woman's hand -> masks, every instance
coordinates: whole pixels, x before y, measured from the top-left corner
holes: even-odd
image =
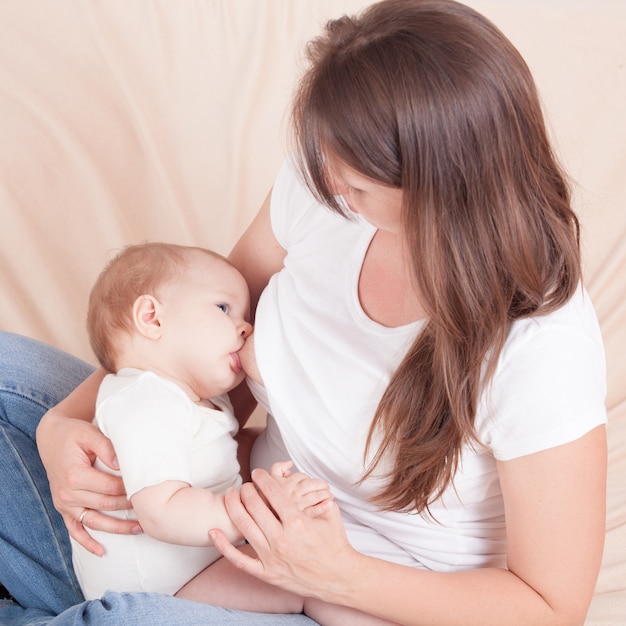
[[[103,547],[90,536],[85,527],[114,533],[131,534],[141,532],[141,528],[136,521],[126,521],[107,516],[99,512],[132,508],[126,496],[121,478],[95,469],[93,463],[96,457],[113,469],[118,469],[114,450],[109,440],[92,424],[82,419],[73,419],[57,407],[51,410],[43,417],[37,430],[37,443],[41,458],[47,472],[54,505],[61,514],[71,536],[88,550],[101,557],[104,552]]]
[[[210,532],[211,539],[220,552],[237,567],[250,574],[271,584],[304,596],[326,599],[326,591],[334,586],[342,587],[342,572],[348,572],[356,554],[347,539],[338,508],[334,502],[327,500],[320,506],[326,507],[323,514],[318,510],[315,518],[302,511],[291,498],[284,478],[271,475],[260,468],[252,472],[253,483],[244,484],[239,491],[232,489],[226,493],[226,508],[232,520],[255,550],[257,558],[253,558],[236,549],[218,528]]]

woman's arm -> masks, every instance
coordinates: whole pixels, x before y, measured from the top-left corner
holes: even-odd
[[[37,444],[43,464],[46,469],[55,506],[61,514],[71,536],[89,550],[100,556],[103,552],[102,546],[92,539],[78,519],[85,508],[92,509],[83,521],[91,528],[111,532],[131,534],[141,530],[136,522],[119,520],[102,514],[97,510],[117,510],[130,508],[121,478],[96,470],[92,465],[97,456],[110,468],[117,469],[115,454],[110,442],[91,422],[93,418],[98,387],[107,372],[99,368],[60,403],[44,415],[37,429]]]
[[[226,504],[230,515],[257,553],[258,559],[250,559],[233,548],[219,531],[210,533],[214,543],[237,567],[266,581],[301,595],[351,607],[402,624],[439,624],[451,626],[579,625],[583,623],[593,592],[602,557],[605,517],[606,435],[604,427],[598,427],[577,441],[548,450],[498,464],[505,503],[509,552],[508,569],[489,568],[453,573],[440,573],[401,566],[357,553],[348,542],[336,507],[324,518],[311,519],[303,515],[284,497],[277,482],[265,472],[257,470],[252,474],[256,485],[244,485],[239,494],[234,491],[227,493]],[[257,487],[278,514],[278,520],[258,494]]]
[[[286,252],[277,241],[273,233],[270,217],[271,190],[267,196],[261,208],[248,228],[235,245],[229,256],[229,260],[244,276],[249,286],[251,297],[251,313],[253,319],[260,295],[272,276],[282,268]]]

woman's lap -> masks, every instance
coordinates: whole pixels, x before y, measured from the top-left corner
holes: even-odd
[[[17,607],[0,607],[0,622],[5,626],[116,626],[120,624],[132,624],[136,626],[310,626],[316,626],[316,622],[301,614],[282,615],[251,613],[220,608],[163,595],[139,593],[125,594],[107,592],[101,600],[86,601],[67,610],[57,616],[48,615],[42,611],[33,609],[23,610]]]
[[[0,571],[1,581],[21,605],[56,613],[82,600],[82,595],[71,566],[71,552],[67,532],[60,516],[53,506],[46,474],[40,460],[35,441],[36,428],[43,414],[62,399],[77,385],[93,371],[93,367],[61,351],[31,339],[0,331],[0,479],[2,483],[3,514],[0,520]]]
[[[253,614],[223,609],[156,594],[105,594],[102,600],[84,602],[72,568],[69,539],[61,517],[53,506],[45,471],[40,460],[35,441],[36,427],[45,412],[60,401],[93,371],[93,367],[63,352],[31,339],[0,331],[0,478],[2,486],[3,509],[0,518],[0,580],[22,606],[6,601],[0,601],[0,623],[9,626],[37,626],[44,624],[59,626],[90,624],[101,626],[125,623],[150,626],[183,624],[250,625],[310,626],[316,623],[302,615],[275,615]]]

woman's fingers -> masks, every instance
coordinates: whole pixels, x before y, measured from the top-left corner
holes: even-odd
[[[333,504],[332,497],[327,499],[320,501],[303,509],[303,511],[308,517],[315,518],[323,517],[331,511]]]
[[[87,549],[95,554],[102,555],[102,548],[89,534],[84,527],[120,534],[136,534],[142,531],[137,521],[114,518],[100,512],[130,509],[132,504],[127,500],[122,478],[91,466],[97,458],[104,461],[114,469],[117,463],[111,442],[92,424],[81,420],[65,418],[50,418],[51,423],[57,425],[55,445],[48,445],[50,437],[39,439],[40,449],[45,451],[42,455],[48,474],[54,505],[61,514],[71,536]]]
[[[127,500],[122,478],[92,466],[97,459],[113,470],[118,469],[114,448],[108,438],[92,423],[79,419],[73,419],[54,408],[43,419],[37,431],[37,442],[41,457],[48,475],[54,505],[61,514],[71,536],[88,550],[97,555],[103,555],[103,547],[89,535],[88,529],[121,534],[137,534],[142,532],[139,522],[111,517],[101,512],[130,509],[132,504]]]
[[[114,510],[131,508],[126,496],[123,482],[120,476],[109,474],[89,465],[77,465],[69,470],[68,475],[67,486],[62,490],[58,491],[63,500],[72,505],[80,505],[105,510]],[[90,498],[88,502],[84,502],[83,498]]]
[[[310,517],[317,517],[323,515],[328,509],[329,505],[333,500],[332,494],[325,492],[315,492],[306,494],[297,500],[298,509]]]
[[[291,497],[284,488],[284,483],[282,483],[263,469],[255,469],[252,473],[252,477],[253,483],[275,513],[275,518],[284,521],[299,513],[300,509],[296,506]],[[243,500],[244,493],[242,489],[242,499],[250,513],[257,523],[265,522],[271,524],[266,512],[271,513],[261,498],[258,494],[254,494],[250,491],[245,494],[253,509],[249,509],[248,501]],[[262,517],[257,518],[257,514]],[[293,476],[288,479],[293,479]]]
[[[90,536],[83,525],[76,519],[68,517],[64,515],[63,518],[66,526],[71,537],[75,540],[87,550],[97,556],[104,556],[104,550],[102,546]]]
[[[65,519],[78,519],[84,509],[108,511],[131,509],[131,505],[125,495],[123,483],[120,477],[104,473],[94,468],[90,465],[76,465],[69,470],[66,481],[61,486],[57,483],[56,488],[51,487],[55,506]],[[120,520],[114,519],[110,526],[119,527]],[[130,529],[124,532],[132,532],[130,525],[126,525]],[[93,527],[97,529],[109,530],[107,528]]]
[[[111,499],[115,499],[120,502],[126,500],[124,487],[121,477],[103,472],[93,467],[87,462],[81,462],[75,464],[67,469],[67,473],[63,483],[59,482],[57,493],[59,500],[69,506],[87,506],[91,508],[99,508],[112,511]],[[85,497],[91,498],[88,502],[83,501]],[[125,506],[121,508],[129,508]]]
[[[102,434],[100,430],[94,428],[94,430],[90,431],[93,437],[86,444],[92,452],[104,465],[113,470],[119,470],[119,465],[115,451],[110,440]]]
[[[104,514],[100,511],[113,511],[130,509],[132,506],[125,494],[123,483],[120,477],[108,474],[89,466],[80,472],[81,477],[68,480],[71,486],[58,491],[55,506],[61,511],[71,536],[87,549],[95,554],[100,555],[101,549],[98,543],[90,537],[85,528],[119,534],[138,534],[142,532],[141,525],[135,520],[124,520]]]
[[[50,446],[38,440],[40,451],[45,450],[41,456],[47,471],[55,504],[61,513],[70,513],[72,508],[95,508],[109,510],[130,508],[126,499],[123,483],[120,477],[91,467],[96,458],[107,457],[109,463],[116,465],[115,456],[111,443],[94,425],[80,420],[66,418],[61,424],[62,430],[57,431],[56,446]]]
[[[209,536],[212,542],[219,552],[229,561],[239,569],[249,574],[261,579],[265,579],[265,572],[263,564],[260,560],[244,553],[232,544],[220,529],[214,529],[209,532]]]
[[[303,473],[296,473],[289,476],[288,481],[292,484],[296,485],[301,490],[313,491],[322,490],[329,490],[329,485],[324,479],[312,478]]]
[[[71,512],[62,515],[70,535],[85,548],[98,556],[102,556],[104,551],[101,545],[89,534],[88,529],[120,534],[139,534],[143,531],[138,521],[121,519],[104,514],[95,508],[85,507],[72,507]],[[123,508],[128,508],[125,504]]]
[[[113,470],[118,470],[119,466],[113,445],[109,439],[92,423],[75,420],[71,420],[69,424],[65,424],[65,428],[71,428],[71,433],[73,433],[73,438],[69,440],[69,444],[75,446],[74,449],[76,453],[82,452],[89,460],[90,464],[94,462],[96,457],[105,465]]]
[[[141,526],[137,520],[132,520],[120,519],[104,514],[97,510],[93,509],[83,509],[80,514],[78,519],[81,526],[85,528],[117,534],[138,534],[142,532]],[[82,515],[82,523],[79,521]]]
[[[327,485],[322,480],[322,483],[318,485],[312,485],[303,483],[302,489],[297,491],[293,494],[294,501],[298,503],[301,510],[307,506],[311,506],[324,500],[333,499],[333,495]]]
[[[273,476],[265,470],[254,470],[253,475],[254,484],[245,483],[239,491],[232,489],[226,493],[225,504],[228,514],[247,540],[256,554],[252,556],[244,554],[230,543],[221,530],[213,529],[208,533],[213,543],[223,556],[239,569],[266,582],[301,595],[313,595],[335,577],[342,578],[337,563],[337,558],[346,563],[354,552],[347,539],[338,507],[330,498],[315,503],[304,512],[289,494],[291,478]],[[325,494],[325,489],[308,491],[303,492],[310,494],[317,500],[316,494]],[[313,484],[317,487],[327,485],[323,482]]]
[[[252,483],[246,483],[238,490],[228,490],[225,500],[227,510],[231,518],[245,537],[256,550],[263,549],[268,546],[267,537],[280,528],[280,522],[273,510],[272,505],[264,500],[265,494],[260,493]]]

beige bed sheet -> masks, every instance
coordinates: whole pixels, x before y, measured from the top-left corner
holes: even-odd
[[[286,137],[288,105],[294,81],[304,66],[303,46],[327,18],[364,7],[368,0],[93,0],[4,0],[0,4],[0,328],[39,338],[93,362],[84,330],[85,306],[90,286],[106,260],[123,245],[152,239],[207,246],[226,254],[259,207],[288,148]],[[587,282],[600,318],[607,350],[610,461],[608,514],[605,558],[587,626],[615,626],[626,623],[626,247],[626,3],[619,0],[470,0],[470,4],[492,18],[517,45],[535,73],[558,148],[574,182],[577,208],[582,219]]]

